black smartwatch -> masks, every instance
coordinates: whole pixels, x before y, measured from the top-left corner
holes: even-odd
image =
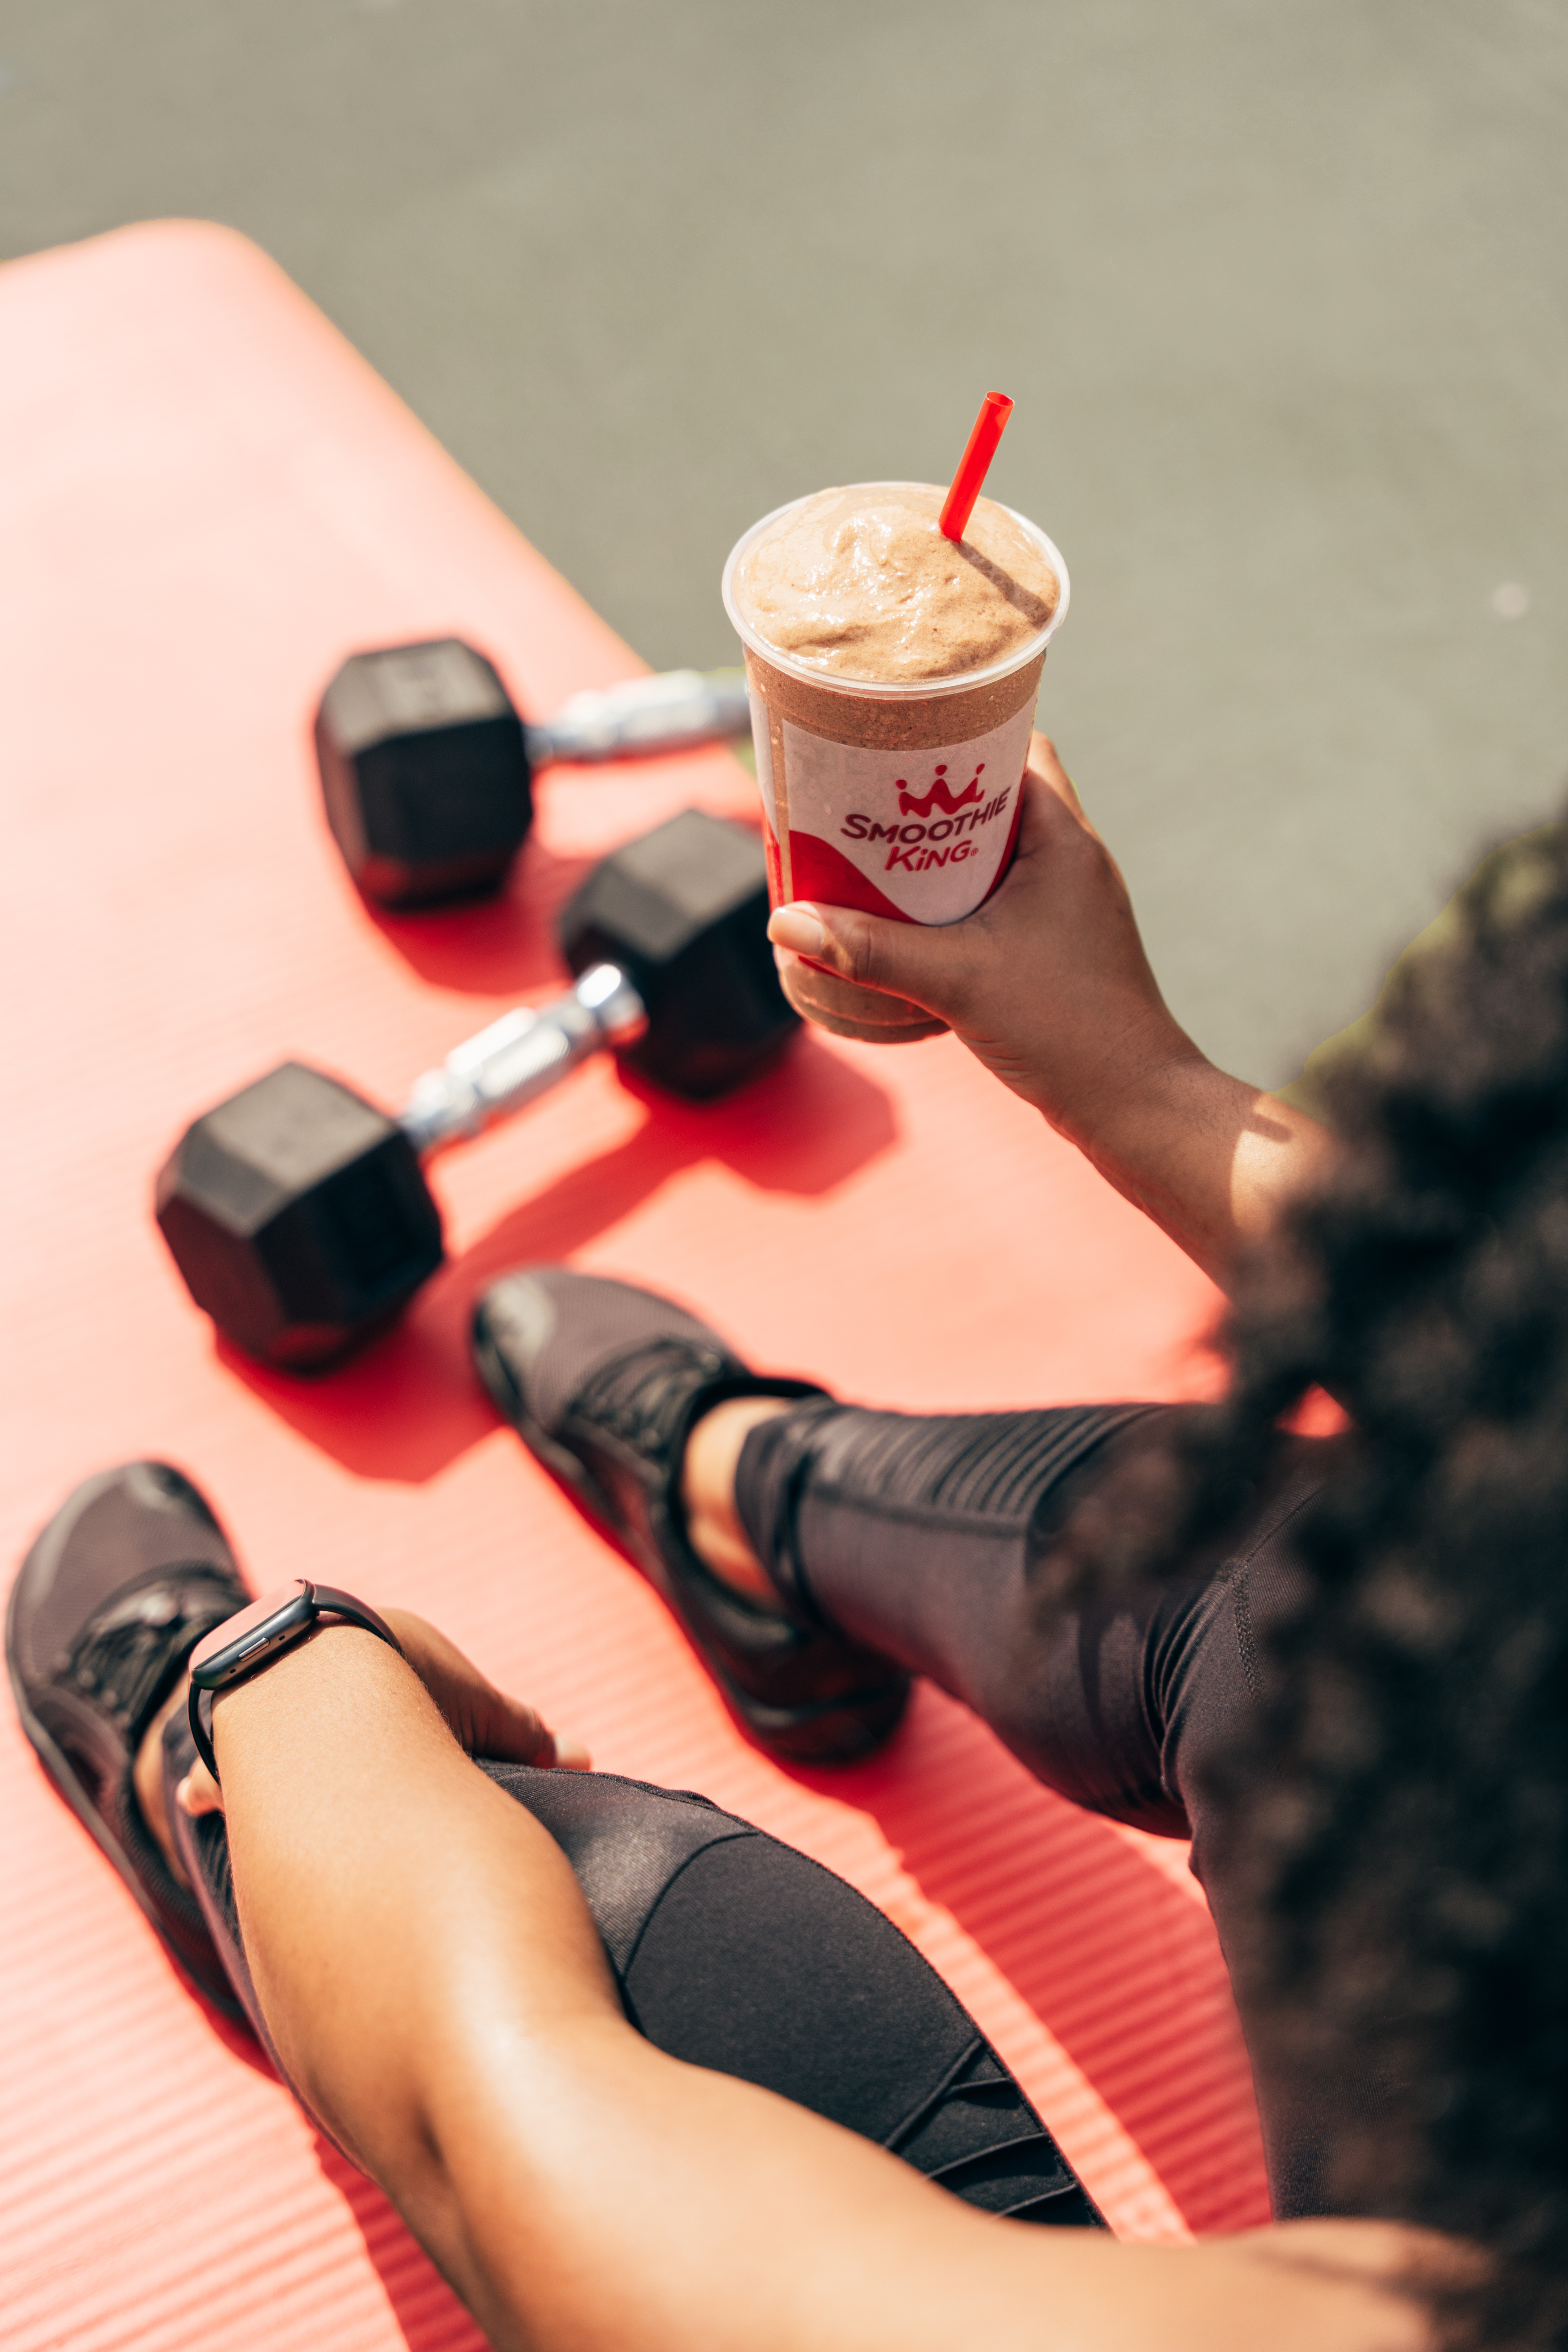
[[[210,1732],[213,1695],[242,1679],[302,1639],[323,1616],[370,1632],[402,1654],[400,1644],[385,1622],[363,1603],[337,1589],[295,1579],[269,1591],[209,1632],[195,1647],[189,1660],[189,1723],[196,1747],[215,1780],[219,1776]]]

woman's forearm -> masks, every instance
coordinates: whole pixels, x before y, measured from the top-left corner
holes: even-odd
[[[1330,1131],[1275,1097],[1228,1076],[1181,1039],[1121,1093],[1099,1097],[1091,1122],[1061,1128],[1110,1182],[1158,1224],[1217,1283],[1226,1286],[1239,1251],[1268,1230],[1289,1198],[1311,1185],[1334,1147]]]

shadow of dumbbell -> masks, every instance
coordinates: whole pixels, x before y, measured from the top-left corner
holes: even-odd
[[[549,852],[535,839],[531,846],[525,891],[514,885],[500,894],[458,909],[400,913],[364,900],[363,912],[398,955],[425,982],[446,990],[485,996],[530,995],[554,985],[560,977],[560,956],[555,939],[556,917],[592,869],[595,860],[589,856],[563,857]]]
[[[627,1218],[669,1183],[704,1163],[725,1168],[761,1192],[816,1199],[832,1191],[898,1139],[893,1108],[882,1089],[815,1038],[807,1037],[741,1094],[710,1107],[682,1103],[623,1070],[621,1083],[644,1103],[646,1117],[635,1134],[519,1202],[493,1228],[431,1279],[405,1319],[367,1351],[311,1386],[270,1370],[220,1336],[216,1349],[224,1365],[303,1436],[360,1475],[419,1485],[439,1473],[496,1428],[495,1415],[470,1367],[467,1330],[477,1297],[498,1275],[519,1264],[570,1257]],[[639,1263],[624,1271],[658,1286],[659,1267]]]

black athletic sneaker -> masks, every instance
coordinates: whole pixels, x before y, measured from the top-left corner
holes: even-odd
[[[126,1883],[180,1969],[212,2004],[236,2019],[244,2013],[220,1963],[195,1896],[174,1881],[142,1817],[132,1788],[132,1766],[146,1727],[168,1696],[196,1642],[252,1599],[211,1509],[189,1480],[165,1465],[138,1462],[99,1475],[77,1488],[36,1540],[11,1590],[5,1648],[13,1689],[25,1729],[50,1778]]]
[[[654,1294],[554,1265],[511,1273],[490,1287],[474,1313],[473,1343],[479,1369],[492,1400],[534,1454],[647,1576],[680,1622],[744,1727],[767,1749],[790,1761],[818,1764],[860,1759],[888,1739],[907,1704],[909,1675],[889,1659],[793,1612],[753,1604],[711,1573],[688,1542],[678,1494],[686,1435],[700,1413],[727,1398],[749,1394],[809,1398],[825,1394],[808,1382],[753,1375],[708,1327]]]

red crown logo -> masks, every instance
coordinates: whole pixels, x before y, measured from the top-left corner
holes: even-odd
[[[937,765],[931,789],[922,799],[908,791],[906,779],[897,779],[900,814],[927,818],[937,805],[950,817],[967,805],[978,803],[981,797],[979,779],[985,763],[980,762],[968,787],[955,795],[944,781],[946,763]]]

